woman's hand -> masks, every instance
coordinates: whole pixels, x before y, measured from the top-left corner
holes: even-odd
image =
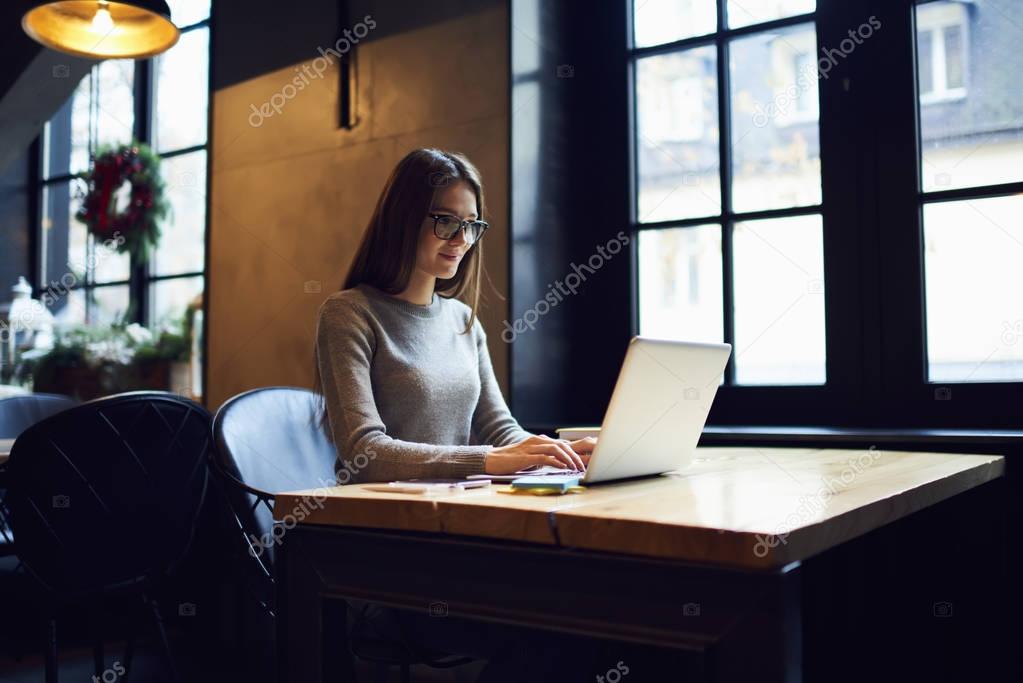
[[[597,441],[597,437],[585,437],[585,438],[568,442],[573,451],[578,454],[587,466],[589,463],[590,457],[596,445]]]
[[[487,454],[484,465],[485,473],[495,475],[512,474],[526,467],[547,465],[564,469],[584,470],[589,457],[588,452],[584,455],[573,450],[573,444],[579,444],[580,448],[592,450],[595,439],[589,438],[571,442],[561,439],[556,439],[543,435],[534,435],[518,443],[493,449]]]

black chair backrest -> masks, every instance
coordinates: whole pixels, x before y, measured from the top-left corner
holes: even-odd
[[[336,452],[319,427],[318,420],[320,398],[310,390],[288,387],[266,387],[239,394],[226,402],[217,412],[214,422],[216,468],[221,472],[228,485],[227,497],[249,541],[258,545],[253,552],[271,567],[275,540],[271,534],[273,523],[269,503],[275,494],[285,491],[320,488],[334,485]]]
[[[77,401],[67,396],[52,394],[38,393],[7,397],[0,400],[0,439],[15,439],[24,431],[34,424],[48,417],[77,405]]]
[[[97,592],[107,588],[155,578],[172,570],[186,556],[206,490],[212,416],[201,405],[176,395],[162,392],[131,392],[89,401],[39,422],[18,436],[8,463],[7,502],[20,560],[51,590],[64,594]]]

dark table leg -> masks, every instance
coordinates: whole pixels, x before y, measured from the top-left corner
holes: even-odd
[[[277,548],[275,560],[276,570],[276,617],[278,682],[283,683],[318,683],[323,680],[323,638],[321,596],[321,586],[316,572],[303,546],[302,539],[290,538],[291,534],[285,534],[281,545]]]
[[[747,613],[737,616],[734,626],[725,633],[719,642],[708,650],[709,679],[715,683],[743,683],[747,681],[762,683],[802,683],[803,677],[802,593],[800,567],[776,577],[777,584],[766,589],[757,601],[750,605]]]

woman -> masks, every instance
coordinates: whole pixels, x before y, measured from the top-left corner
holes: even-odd
[[[565,441],[525,432],[510,414],[494,376],[484,331],[477,317],[482,260],[481,239],[486,230],[484,194],[478,171],[465,156],[433,149],[417,149],[400,161],[385,185],[341,291],[331,295],[321,307],[316,338],[318,378],[325,404],[323,427],[338,449],[336,472],[340,483],[402,480],[412,478],[460,478],[477,473],[508,474],[536,465],[584,470],[596,440]],[[451,618],[440,619],[349,601],[359,616],[353,620],[360,634],[399,640],[423,650],[439,650],[479,656],[492,660],[482,680],[518,680],[526,666],[532,673],[554,674],[567,647],[578,654],[587,646],[566,638]]]
[[[338,450],[336,470],[340,483],[400,480],[414,478],[460,478],[474,474],[509,474],[534,465],[583,470],[596,441],[591,438],[571,442],[525,432],[510,414],[494,376],[484,330],[477,317],[482,260],[481,239],[487,229],[483,188],[477,169],[463,155],[432,149],[417,149],[401,160],[385,185],[341,291],[331,295],[320,308],[316,347],[318,377],[325,402],[324,428]]]

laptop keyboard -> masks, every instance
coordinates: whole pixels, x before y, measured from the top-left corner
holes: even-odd
[[[586,472],[572,469],[564,469],[548,465],[538,467],[534,466],[520,470],[515,474],[526,476],[566,475],[582,475]]]

